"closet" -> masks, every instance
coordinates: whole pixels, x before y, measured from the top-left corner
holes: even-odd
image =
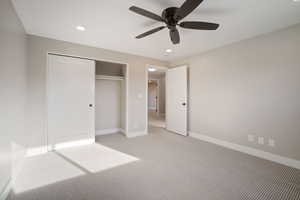
[[[126,90],[127,86],[126,77],[126,65],[124,64],[100,61],[96,61],[95,88],[95,123],[96,135],[103,135],[118,132],[126,132]]]

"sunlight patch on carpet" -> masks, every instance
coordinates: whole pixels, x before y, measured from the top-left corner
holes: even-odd
[[[115,167],[133,162],[140,160],[135,157],[113,149],[99,144],[93,144],[79,147],[59,150],[57,152],[66,158],[77,164],[88,171],[93,173],[109,169]]]

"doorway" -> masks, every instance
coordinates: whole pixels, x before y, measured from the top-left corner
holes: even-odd
[[[120,63],[96,60],[96,64],[95,97],[95,122],[96,136],[100,135],[104,135],[116,133],[122,133],[126,135],[128,127],[127,126],[127,92],[128,86],[127,81],[127,65]]]
[[[147,84],[147,97],[148,95],[147,102],[147,109],[148,125],[151,126],[163,128],[167,127],[166,126],[166,117],[165,119],[166,113],[166,74],[167,68],[163,67],[153,66],[149,66],[147,70],[147,75],[148,79]]]
[[[146,108],[147,130],[149,126],[156,127],[164,128],[169,131],[185,136],[189,135],[188,134],[188,129],[187,125],[188,119],[188,69],[187,65],[175,67],[170,69],[166,67],[162,67],[158,66],[148,65],[146,69],[146,88],[147,104]]]
[[[157,79],[149,79],[148,84],[148,110],[152,111],[153,112],[159,113],[159,89],[160,91],[159,84],[159,80]]]

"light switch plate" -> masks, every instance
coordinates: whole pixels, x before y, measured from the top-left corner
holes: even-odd
[[[268,145],[272,147],[275,147],[275,140],[270,138],[268,141]]]
[[[254,140],[254,135],[249,134],[248,136],[248,140],[249,142],[253,142]]]
[[[258,144],[263,145],[264,143],[264,138],[262,137],[258,137]]]

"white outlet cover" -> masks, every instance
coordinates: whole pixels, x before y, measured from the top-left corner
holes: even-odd
[[[269,139],[268,144],[270,145],[268,146],[275,147],[275,140],[273,139]]]
[[[258,144],[259,144],[263,145],[264,143],[264,138],[262,137],[258,137]]]
[[[253,142],[254,140],[254,135],[249,134],[248,136],[248,140],[249,142]]]

